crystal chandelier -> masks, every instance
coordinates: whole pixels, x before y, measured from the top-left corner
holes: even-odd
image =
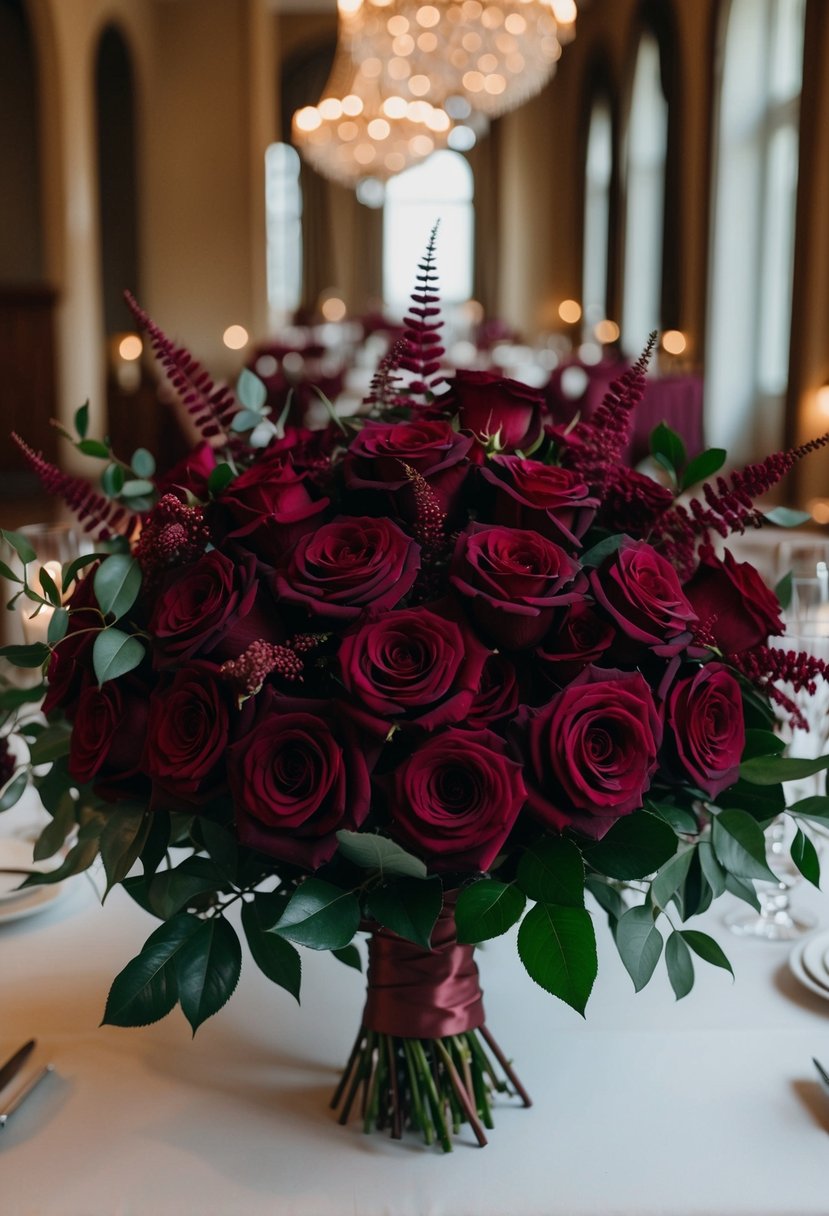
[[[576,0],[499,0],[496,4],[473,0],[338,0],[341,42],[365,74],[379,82],[382,93],[427,100],[447,111],[452,118],[465,116],[471,110],[494,118],[512,109],[536,93],[551,79],[563,47],[574,35]]]

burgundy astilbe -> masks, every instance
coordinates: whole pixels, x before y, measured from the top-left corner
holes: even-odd
[[[748,528],[760,528],[766,520],[753,501],[764,494],[783,479],[801,458],[829,443],[829,431],[823,435],[789,450],[772,454],[760,462],[731,473],[728,478],[718,477],[715,485],[707,482],[702,487],[703,502],[695,496],[687,505],[676,504],[655,522],[651,539],[675,565],[683,577],[689,577],[696,565],[696,551],[699,546],[709,545],[712,531],[724,538],[733,533],[744,533]]]
[[[642,537],[648,534],[656,522],[673,504],[674,496],[671,491],[649,477],[633,469],[619,466],[609,480],[597,518],[598,524],[615,532],[624,532],[634,536]]]
[[[261,638],[251,643],[244,653],[235,659],[227,661],[220,666],[220,673],[233,687],[239,697],[243,699],[259,692],[268,676],[275,673],[290,683],[301,680],[304,664],[299,655],[288,646],[270,643]]]
[[[63,471],[30,448],[18,434],[12,433],[12,438],[48,494],[60,497],[75,514],[87,533],[96,541],[107,541],[115,534],[131,535],[139,517],[121,504],[108,499],[94,490],[86,480]]]
[[[574,442],[563,450],[562,464],[579,472],[590,486],[592,492],[603,498],[607,488],[614,480],[620,465],[621,456],[630,438],[634,411],[644,395],[647,370],[656,340],[656,333],[652,332],[639,359],[609,386],[602,401],[588,421],[577,423],[572,432]]]
[[[430,398],[434,387],[440,380],[440,361],[444,352],[439,333],[443,325],[440,315],[440,303],[437,291],[438,276],[436,272],[435,253],[437,230],[436,225],[431,232],[423,259],[419,264],[415,288],[412,294],[410,308],[404,320],[404,333],[402,349],[398,357],[398,366],[410,372],[414,378],[408,387],[408,392]]]
[[[446,515],[432,489],[422,475],[410,465],[404,463],[405,474],[412,486],[415,504],[415,519],[412,526],[412,532],[421,549],[421,569],[416,583],[418,597],[427,599],[439,593],[442,579],[441,568],[449,557],[452,539],[446,528]]]
[[[778,687],[779,683],[789,684],[795,693],[805,692],[809,695],[815,695],[817,678],[829,679],[825,661],[805,652],[798,652],[760,645],[738,652],[725,654],[724,658],[748,680],[788,715],[792,726],[801,729],[808,730],[808,723],[795,701]]]
[[[363,404],[379,406],[384,409],[406,406],[412,403],[404,391],[400,380],[399,369],[407,349],[405,340],[401,338],[397,340],[384,357],[380,360],[371,382],[368,392],[363,400]]]
[[[152,320],[129,292],[125,292],[125,299],[139,327],[148,334],[155,354],[203,438],[209,440],[221,435],[231,451],[240,451],[243,445],[240,438],[230,430],[231,422],[239,407],[235,397],[228,387],[215,384],[209,374],[190,354],[185,348],[175,345]]]
[[[141,567],[146,581],[151,584],[172,567],[190,564],[204,553],[210,538],[209,530],[204,521],[204,513],[202,507],[185,505],[172,492],[164,495],[145,520],[139,540],[135,549],[135,557]]]

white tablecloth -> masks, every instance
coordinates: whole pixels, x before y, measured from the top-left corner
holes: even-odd
[[[493,943],[479,955],[489,1022],[536,1101],[532,1109],[501,1105],[487,1149],[477,1149],[467,1133],[451,1155],[361,1132],[357,1122],[340,1128],[327,1103],[354,1036],[362,1005],[363,977],[327,956],[304,950],[302,1009],[265,979],[246,955],[239,989],[226,1007],[192,1038],[180,1011],[142,1031],[98,1027],[109,984],[156,924],[118,888],[101,910],[89,880],[78,878],[64,899],[36,917],[0,926],[0,1060],[32,1034],[57,1068],[0,1133],[0,1215],[7,1216],[537,1216],[826,1216],[829,1211],[829,1101],[815,1083],[810,1056],[829,1060],[829,1002],[802,989],[786,969],[787,947],[735,939],[720,925],[725,899],[703,920],[731,956],[738,979],[699,962],[697,986],[687,1000],[675,1003],[662,966],[648,989],[635,996],[598,913],[600,974],[584,1020],[536,987],[522,971],[511,938]],[[829,904],[823,896],[801,892],[829,926]]]

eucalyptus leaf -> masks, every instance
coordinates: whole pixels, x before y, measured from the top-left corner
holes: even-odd
[[[62,585],[62,593],[65,595],[80,571],[92,564],[103,560],[107,555],[95,552],[91,554],[86,554],[74,559],[63,568]]]
[[[666,908],[687,877],[694,853],[693,848],[685,848],[667,861],[660,869],[652,881],[650,889],[650,898],[656,906],[662,909]]]
[[[75,444],[78,451],[83,454],[90,457],[102,459],[109,459],[110,455],[110,448],[104,443],[95,439],[82,439]]]
[[[135,559],[128,555],[116,554],[109,557],[99,566],[94,575],[94,591],[99,607],[105,616],[111,616],[117,621],[133,606],[141,588],[142,579],[141,568]]]
[[[236,388],[236,395],[240,404],[247,410],[260,414],[267,402],[268,392],[265,383],[253,372],[249,368],[244,368],[238,378]]]
[[[128,673],[140,665],[145,655],[145,648],[138,638],[126,634],[114,627],[109,627],[97,633],[93,645],[93,666],[99,685]]]
[[[145,448],[138,448],[133,454],[131,461],[131,467],[137,478],[146,479],[151,478],[154,474],[156,470],[156,462],[154,457],[150,451]]]
[[[523,852],[520,858],[517,873],[517,884],[525,894],[533,900],[565,906],[584,907],[584,865],[580,851],[574,842],[563,837],[545,836],[536,841]]]
[[[35,561],[37,556],[36,551],[29,540],[20,532],[5,530],[0,530],[0,534],[17,554],[21,561],[25,564]]]
[[[727,957],[717,942],[710,936],[697,930],[678,930],[679,934],[689,947],[701,958],[711,964],[726,970],[734,977],[733,969]]]
[[[59,802],[53,817],[40,834],[34,846],[33,856],[35,861],[45,860],[53,856],[62,849],[67,838],[76,826],[76,809],[75,802],[69,790],[65,790]]]
[[[774,591],[782,611],[788,610],[791,604],[793,589],[793,573],[790,571],[779,580],[775,586]]]
[[[538,903],[530,910],[519,926],[517,946],[520,958],[530,977],[543,988],[566,1003],[583,1016],[597,972],[597,959],[595,937],[592,921],[585,909]]]
[[[521,918],[526,902],[523,892],[514,885],[486,878],[462,888],[454,908],[458,942],[475,943],[500,936]]]
[[[22,769],[12,776],[3,789],[0,799],[0,812],[7,811],[16,805],[19,801],[27,787],[29,778],[28,769]]]
[[[67,723],[49,725],[30,746],[30,759],[32,764],[36,766],[54,761],[69,754],[71,736],[69,727]]]
[[[811,517],[808,512],[793,509],[782,506],[778,506],[764,513],[765,520],[770,523],[783,528],[794,528],[810,521]]]
[[[47,871],[37,871],[27,876],[21,886],[26,887],[53,885],[88,869],[99,855],[99,843],[97,839],[79,838],[77,843],[70,849],[59,866]]]
[[[403,877],[372,890],[366,899],[366,913],[399,936],[429,949],[432,932],[443,903],[442,885],[439,878],[420,879]]]
[[[616,945],[623,963],[632,978],[636,992],[640,991],[650,981],[662,951],[663,939],[655,924],[651,909],[645,904],[628,909],[619,919],[615,937]]]
[[[132,478],[124,481],[120,492],[122,497],[129,499],[153,495],[155,489],[154,484],[146,478]]]
[[[679,932],[674,931],[668,936],[665,946],[665,956],[669,980],[677,1000],[681,999],[689,993],[693,987],[694,981],[694,969],[690,949]]]
[[[223,916],[215,916],[201,922],[199,929],[189,937],[177,954],[175,962],[179,1001],[194,1034],[200,1025],[224,1006],[237,986],[241,970],[242,958],[241,946],[235,930]]]
[[[44,643],[38,642],[26,645],[19,645],[13,644],[0,647],[0,657],[6,658],[12,665],[23,668],[33,668],[40,667],[50,656],[50,648]]]
[[[280,919],[271,931],[302,945],[319,950],[329,950],[342,948],[350,943],[359,926],[360,918],[360,905],[355,893],[341,889],[326,881],[312,877],[304,880],[294,893]]]
[[[47,568],[44,565],[39,572],[39,581],[43,593],[52,606],[57,607],[61,605],[61,596],[59,590]]]
[[[100,480],[102,490],[108,497],[113,498],[117,497],[121,492],[125,483],[125,474],[123,468],[119,465],[114,463],[109,465],[103,470]]]
[[[247,409],[242,409],[233,415],[230,426],[231,430],[236,433],[242,433],[254,429],[262,420],[260,413]]]
[[[60,642],[65,636],[67,632],[69,623],[69,615],[68,610],[62,607],[57,607],[53,613],[47,628],[47,642],[53,646]]]
[[[36,704],[42,701],[46,690],[44,682],[36,685],[22,688],[8,687],[0,690],[0,710],[12,710],[27,704]]]
[[[88,433],[89,415],[89,403],[87,400],[84,405],[78,408],[74,415],[74,426],[77,434],[80,439],[84,439]]]

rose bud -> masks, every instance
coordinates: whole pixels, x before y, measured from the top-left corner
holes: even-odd
[[[346,488],[353,494],[359,494],[359,502],[379,514],[395,513],[405,520],[416,519],[414,492],[406,470],[407,466],[419,473],[427,482],[443,512],[451,516],[457,511],[462,488],[469,468],[467,457],[473,442],[470,437],[458,434],[446,420],[422,420],[393,423],[367,422],[352,442],[343,464]]]
[[[740,762],[745,745],[745,729],[741,692],[736,679],[722,664],[712,662],[703,667],[694,675],[677,681],[669,692],[666,708],[666,737],[670,767],[678,770],[678,780],[688,780],[711,799],[737,781]]]
[[[599,500],[590,496],[588,486],[579,475],[571,470],[509,455],[497,455],[480,469],[480,475],[493,489],[492,521],[515,528],[534,530],[552,540],[571,548],[576,546],[594,517]]]
[[[725,653],[736,653],[767,642],[769,636],[780,636],[784,631],[779,602],[751,563],[738,563],[730,551],[726,550],[722,561],[711,552],[701,560],[697,570],[684,589],[700,620],[711,632],[719,649]]]
[[[634,647],[647,646],[656,654],[665,657],[673,656],[685,648],[690,640],[691,627],[697,622],[697,613],[684,594],[674,567],[651,546],[644,542],[626,540],[619,549],[589,574],[591,588],[597,602],[611,617],[617,626],[620,638],[625,637]]]
[[[496,438],[500,450],[511,452],[532,446],[541,433],[545,401],[543,392],[523,383],[504,377],[498,372],[461,370],[451,377],[448,390],[436,398],[435,405],[445,413],[457,416],[461,428],[472,433],[484,445],[492,438]]]

